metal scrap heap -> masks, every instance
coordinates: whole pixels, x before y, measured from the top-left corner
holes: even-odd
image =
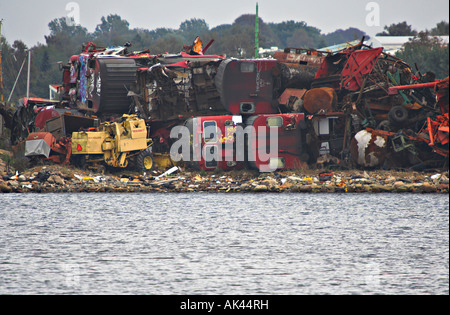
[[[261,170],[270,164],[272,171],[311,167],[327,168],[406,169],[448,168],[449,144],[449,78],[437,81],[432,73],[422,74],[401,60],[384,52],[382,48],[372,48],[361,43],[332,52],[310,49],[288,48],[267,59],[237,59],[205,54],[213,40],[206,47],[177,54],[163,54],[153,55],[148,51],[129,53],[129,46],[105,49],[89,43],[80,54],[72,57],[67,65],[63,67],[64,81],[60,88],[61,100],[57,104],[34,99],[25,100],[17,107],[12,120],[12,144],[17,145],[26,140],[29,133],[40,131],[52,132],[47,123],[68,111],[75,116],[93,116],[102,121],[111,121],[125,114],[136,114],[146,121],[154,155],[168,154],[175,140],[169,137],[174,126],[189,127],[192,149],[208,150],[214,158],[211,162],[200,159],[188,165],[205,170],[231,170],[248,166]],[[278,128],[278,152],[266,161],[248,160],[250,153],[262,151],[260,147],[246,143],[246,159],[238,160],[236,150],[219,150],[228,143],[236,145],[236,137],[227,133],[230,128],[245,127]],[[256,132],[248,135],[256,139],[263,136]],[[209,127],[215,128],[213,133],[205,132]],[[63,137],[70,137],[71,133],[65,131]],[[76,126],[71,126],[71,132],[76,132]],[[174,166],[166,160],[165,165]]]

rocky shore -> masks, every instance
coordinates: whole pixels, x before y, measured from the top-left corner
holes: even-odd
[[[349,171],[334,171],[326,172],[315,170],[302,170],[264,174],[247,170],[228,172],[216,172],[210,173],[191,171],[179,169],[172,174],[166,175],[158,171],[153,171],[149,174],[141,174],[129,172],[98,174],[88,171],[60,165],[47,165],[33,168],[21,173],[9,174],[3,173],[0,177],[0,193],[62,193],[85,192],[93,193],[132,192],[181,192],[260,193],[406,193],[428,193],[449,194],[449,172],[422,172],[368,171],[357,170]]]

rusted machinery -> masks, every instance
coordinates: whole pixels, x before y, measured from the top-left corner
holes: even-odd
[[[86,164],[89,166],[96,166],[100,168],[104,165],[119,168],[125,168],[130,165],[140,171],[147,171],[153,169],[153,159],[151,149],[153,143],[151,139],[147,138],[148,131],[144,120],[139,118],[135,115],[124,115],[119,122],[107,122],[103,123],[97,128],[93,128],[87,131],[75,132],[72,135],[71,151],[74,159],[80,164]]]
[[[52,152],[59,155],[55,160],[66,161],[67,154],[77,156],[78,163],[87,160],[92,165],[107,165],[119,167],[137,163],[140,169],[149,169],[142,163],[147,146],[151,141],[154,156],[166,157],[174,140],[169,136],[173,127],[180,126],[193,119],[203,120],[208,124],[215,120],[217,128],[227,127],[230,122],[246,125],[253,119],[257,122],[278,121],[288,125],[290,117],[302,117],[302,131],[294,137],[284,137],[282,152],[295,152],[276,163],[282,170],[306,162],[311,165],[322,163],[330,156],[329,162],[339,160],[338,166],[385,167],[388,160],[395,167],[406,168],[435,159],[441,164],[448,160],[448,80],[435,81],[426,76],[416,75],[408,64],[378,48],[367,47],[362,42],[336,52],[323,52],[310,49],[287,48],[270,59],[237,59],[216,55],[192,54],[185,53],[152,55],[147,51],[130,54],[125,47],[107,49],[88,44],[80,55],[73,56],[64,68],[63,97],[57,108],[47,112],[40,108],[37,112],[25,105],[15,116],[22,119],[13,130],[17,141],[32,132],[52,115],[69,107],[80,115],[96,115],[100,121],[108,121],[95,130],[75,131],[72,141],[78,144],[65,151],[67,144],[60,135],[54,135],[55,139],[45,136]],[[121,133],[131,129],[129,120],[135,123],[140,119],[144,121],[146,137],[139,135],[141,143],[131,150],[120,145],[121,141],[138,140]],[[216,163],[204,169],[222,168],[226,170],[240,167],[242,163]],[[110,123],[124,114],[136,114],[120,122]],[[300,151],[298,145],[308,143],[310,152],[305,151],[306,145]],[[164,166],[172,164],[164,157]]]
[[[40,132],[36,133],[31,133],[26,140],[25,145],[25,156],[29,158],[36,157],[43,157],[54,162],[62,164],[66,164],[70,163],[71,151],[71,143],[70,138],[66,137],[62,137],[58,139],[51,133],[47,132]]]
[[[411,121],[417,121],[410,117],[413,111],[406,106],[394,106],[389,113],[389,118],[394,128],[378,129],[367,128],[358,132],[352,140],[351,149],[353,158],[358,165],[366,167],[380,167],[386,162],[402,165],[408,164],[422,166],[426,164],[430,164],[435,160],[439,163],[448,163],[449,151],[449,105],[448,101],[449,87],[449,78],[429,83],[407,85],[391,87],[388,92],[392,95],[397,95],[400,91],[430,88],[434,88],[436,95],[435,110],[428,109],[421,119],[416,122],[416,130],[411,129]],[[417,109],[422,109],[421,105],[417,105]]]
[[[29,158],[44,158],[59,163],[66,164],[70,163],[71,153],[71,141],[72,133],[84,128],[85,129],[92,128],[98,126],[98,119],[90,117],[86,117],[75,115],[68,111],[60,115],[53,109],[44,109],[39,112],[35,121],[39,127],[35,126],[37,131],[29,134],[25,142],[25,151],[24,155]],[[41,114],[45,117],[53,117],[39,125]]]

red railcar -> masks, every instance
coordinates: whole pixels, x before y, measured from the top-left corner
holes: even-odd
[[[306,139],[307,129],[304,113],[289,113],[291,114],[259,115],[249,117],[246,123],[247,127],[252,127],[248,143],[248,161],[250,166],[263,172],[272,172],[278,170],[297,169],[304,168],[310,158],[311,151]]]
[[[244,153],[238,150],[246,150],[244,146],[236,147],[236,131],[238,127],[242,125],[242,116],[224,115],[226,116],[218,116],[196,117],[188,119],[185,123],[185,127],[189,130],[190,135],[191,153],[189,159],[183,158],[197,168],[204,170],[215,170],[213,169],[229,170],[242,168],[245,164],[245,157],[242,153],[240,156],[237,152]]]
[[[273,114],[278,112],[277,98],[280,96],[276,94],[276,87],[279,76],[278,61],[273,59],[244,60],[240,59],[228,59],[223,61],[219,66],[215,80],[215,83],[221,97],[222,103],[226,110],[235,115]]]
[[[292,113],[290,114],[280,114],[256,115],[248,117],[228,115],[224,116],[196,117],[186,120],[185,127],[189,128],[191,153],[188,160],[185,155],[184,161],[191,161],[198,169],[213,170],[217,168],[224,170],[238,169],[248,165],[263,172],[272,172],[278,170],[297,169],[305,167],[311,158],[317,158],[318,152],[314,152],[311,142],[307,140],[309,131],[304,113]]]

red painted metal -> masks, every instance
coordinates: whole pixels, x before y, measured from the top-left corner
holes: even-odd
[[[399,86],[389,87],[389,94],[392,95],[398,94],[398,91],[401,90],[411,89],[430,88],[434,88],[438,82],[437,80],[436,82],[432,82],[419,84],[415,84],[409,85]]]
[[[366,50],[362,50],[356,51],[350,54],[348,61],[341,74],[342,78],[340,87],[347,90],[352,91],[357,91],[361,89],[364,80],[364,76],[371,73],[383,50],[384,49],[380,47],[375,49]]]
[[[336,89],[345,89],[351,91],[357,91],[361,89],[365,76],[371,73],[383,51],[383,48],[379,48],[353,51],[347,50],[326,57],[320,68],[316,74],[316,81],[318,81],[325,85],[331,86]]]
[[[235,141],[236,123],[233,119],[237,116],[227,115],[223,116],[197,117],[189,119],[193,125],[192,136],[194,154],[197,158],[193,159],[198,167],[203,170],[212,170],[219,169],[227,171],[234,169],[241,169],[244,165],[244,161],[237,161],[235,147],[234,145]],[[218,153],[217,160],[213,161],[206,161],[207,154],[206,150],[209,150],[209,155],[213,151]],[[215,132],[213,135],[210,130],[215,127]]]
[[[229,59],[224,61],[220,64],[216,78],[216,82],[217,88],[221,97],[222,103],[227,111],[235,115],[273,114],[277,112],[276,99],[274,99],[274,77],[277,72],[277,61],[269,59],[245,60]]]
[[[50,109],[45,109],[40,111],[36,116],[35,121],[35,126],[38,130],[42,130],[45,128],[46,124],[47,121],[53,118],[58,117],[64,113],[65,111],[64,109],[60,109],[48,108]]]
[[[445,79],[440,81],[436,84],[435,90],[437,99],[437,104],[440,106],[441,112],[444,115],[449,112],[449,76]]]
[[[249,158],[249,165],[261,171],[268,171],[271,169],[269,160],[268,161],[264,155],[261,159],[261,153],[265,154],[270,153],[269,159],[279,159],[282,161],[277,169],[299,169],[306,166],[303,156],[306,152],[302,139],[302,130],[300,125],[305,119],[304,113],[294,113],[290,114],[264,115],[253,116],[248,119],[247,124],[254,127],[251,137],[251,147],[247,148],[253,158]],[[269,152],[270,142],[270,128],[278,128],[278,151],[276,152]],[[278,127],[268,127],[268,120],[272,118],[279,118],[281,123]],[[266,152],[261,151],[265,149],[260,146],[259,138],[265,144]],[[263,139],[260,137],[266,137]]]
[[[38,132],[36,133],[30,133],[27,140],[43,140],[48,144],[52,151],[50,155],[47,160],[51,160],[57,163],[66,164],[70,163],[70,159],[72,150],[71,143],[71,139],[67,137],[63,137],[58,139],[52,134],[48,132]]]
[[[210,47],[214,41],[214,39],[211,39],[209,43],[208,41],[208,44],[203,48],[202,53],[203,54],[207,53],[206,52]]]
[[[278,102],[282,105],[283,105],[287,106],[292,99],[293,98],[302,99],[305,94],[308,91],[305,89],[293,89],[289,88],[285,90],[278,100]]]

